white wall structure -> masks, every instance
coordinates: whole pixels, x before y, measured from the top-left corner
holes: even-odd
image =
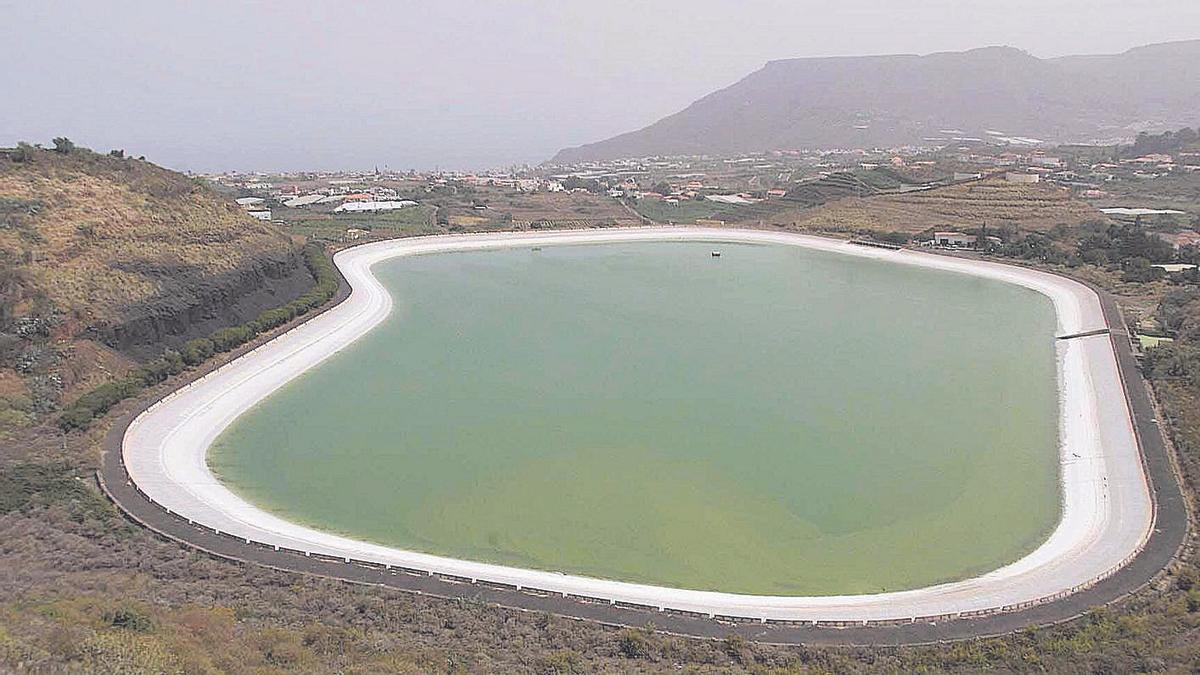
[[[1154,510],[1111,341],[1103,334],[1056,341],[1060,398],[1061,520],[1044,544],[1016,562],[974,578],[911,590],[876,594],[807,597],[747,595],[652,586],[454,559],[377,545],[312,529],[277,517],[242,499],[217,480],[206,464],[206,449],[225,428],[260,400],[353,342],[388,317],[394,301],[371,272],[373,264],[401,256],[509,247],[639,241],[743,242],[795,246],[879,260],[881,264],[913,265],[1018,284],[1048,296],[1055,306],[1060,336],[1105,329],[1099,298],[1087,287],[1063,277],[1012,266],[904,250],[894,251],[857,246],[845,241],[787,233],[695,228],[629,228],[530,234],[447,235],[377,242],[344,250],[334,257],[353,290],[346,301],[164,398],[133,421],[123,438],[123,458],[133,482],[153,501],[186,518],[237,537],[276,546],[566,594],[723,616],[759,619],[815,621],[880,621],[951,615],[975,615],[1043,602],[1085,588],[1115,572],[1141,550],[1153,528]],[[353,499],[353,486],[346,486],[346,499]]]
[[[374,212],[395,210],[411,206],[415,206],[417,202],[409,200],[401,200],[397,201],[370,201],[348,202],[339,206],[334,209],[335,212]]]

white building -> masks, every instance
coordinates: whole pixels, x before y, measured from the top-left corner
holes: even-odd
[[[969,247],[974,246],[978,236],[959,232],[934,232],[933,245],[947,247]]]
[[[1007,172],[1005,176],[1006,181],[1014,183],[1027,184],[1034,184],[1040,182],[1040,175],[1034,173],[1012,172]]]
[[[1034,156],[1030,159],[1030,163],[1034,166],[1049,168],[1059,168],[1063,166],[1062,158],[1046,156]]]
[[[295,208],[307,206],[318,202],[325,198],[325,195],[319,194],[310,194],[290,199],[284,202],[284,205],[288,207]]]
[[[417,205],[417,202],[409,200],[402,200],[398,201],[365,201],[347,202],[333,209],[335,213],[350,212],[370,212],[389,211]]]

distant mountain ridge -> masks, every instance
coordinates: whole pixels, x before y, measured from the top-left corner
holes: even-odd
[[[551,162],[566,163],[659,155],[726,154],[786,149],[896,146],[953,136],[982,137],[988,133],[1058,142],[1075,142],[1135,135],[1139,131],[1200,125],[1200,39],[1138,47],[1119,54],[1040,59],[1013,47],[993,47],[933,54],[789,59],[773,61],[736,83],[697,100],[688,107],[645,128],[602,141],[560,151]]]

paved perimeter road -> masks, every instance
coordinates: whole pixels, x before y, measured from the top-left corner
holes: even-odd
[[[701,614],[601,602],[452,577],[325,556],[314,556],[252,543],[193,524],[147,500],[129,480],[121,460],[121,442],[132,419],[149,407],[150,403],[116,423],[106,439],[100,481],[112,498],[131,518],[162,535],[219,556],[249,563],[445,597],[471,598],[515,608],[552,613],[611,624],[642,626],[651,622],[657,629],[689,636],[715,638],[735,634],[758,641],[788,643],[906,644],[998,634],[1033,625],[1066,620],[1096,605],[1111,602],[1145,585],[1171,560],[1186,536],[1187,514],[1178,485],[1117,309],[1111,297],[1101,293],[1101,306],[1111,334],[1080,339],[1110,341],[1128,397],[1148,479],[1153,487],[1156,511],[1155,527],[1145,547],[1127,566],[1094,586],[1046,604],[973,618],[943,617],[938,621],[895,622],[866,625],[859,622],[786,622],[713,619]],[[347,297],[345,283],[337,301]]]

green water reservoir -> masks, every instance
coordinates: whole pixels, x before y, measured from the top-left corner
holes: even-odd
[[[210,449],[210,466],[233,490],[270,511],[315,527],[397,547],[467,559],[653,584],[756,594],[819,595],[899,590],[976,575],[1020,558],[1047,538],[1059,516],[1054,316],[1050,300],[1024,288],[962,275],[782,246],[697,243],[630,243],[436,254],[396,259],[374,267],[396,302],[385,323],[250,410]]]

